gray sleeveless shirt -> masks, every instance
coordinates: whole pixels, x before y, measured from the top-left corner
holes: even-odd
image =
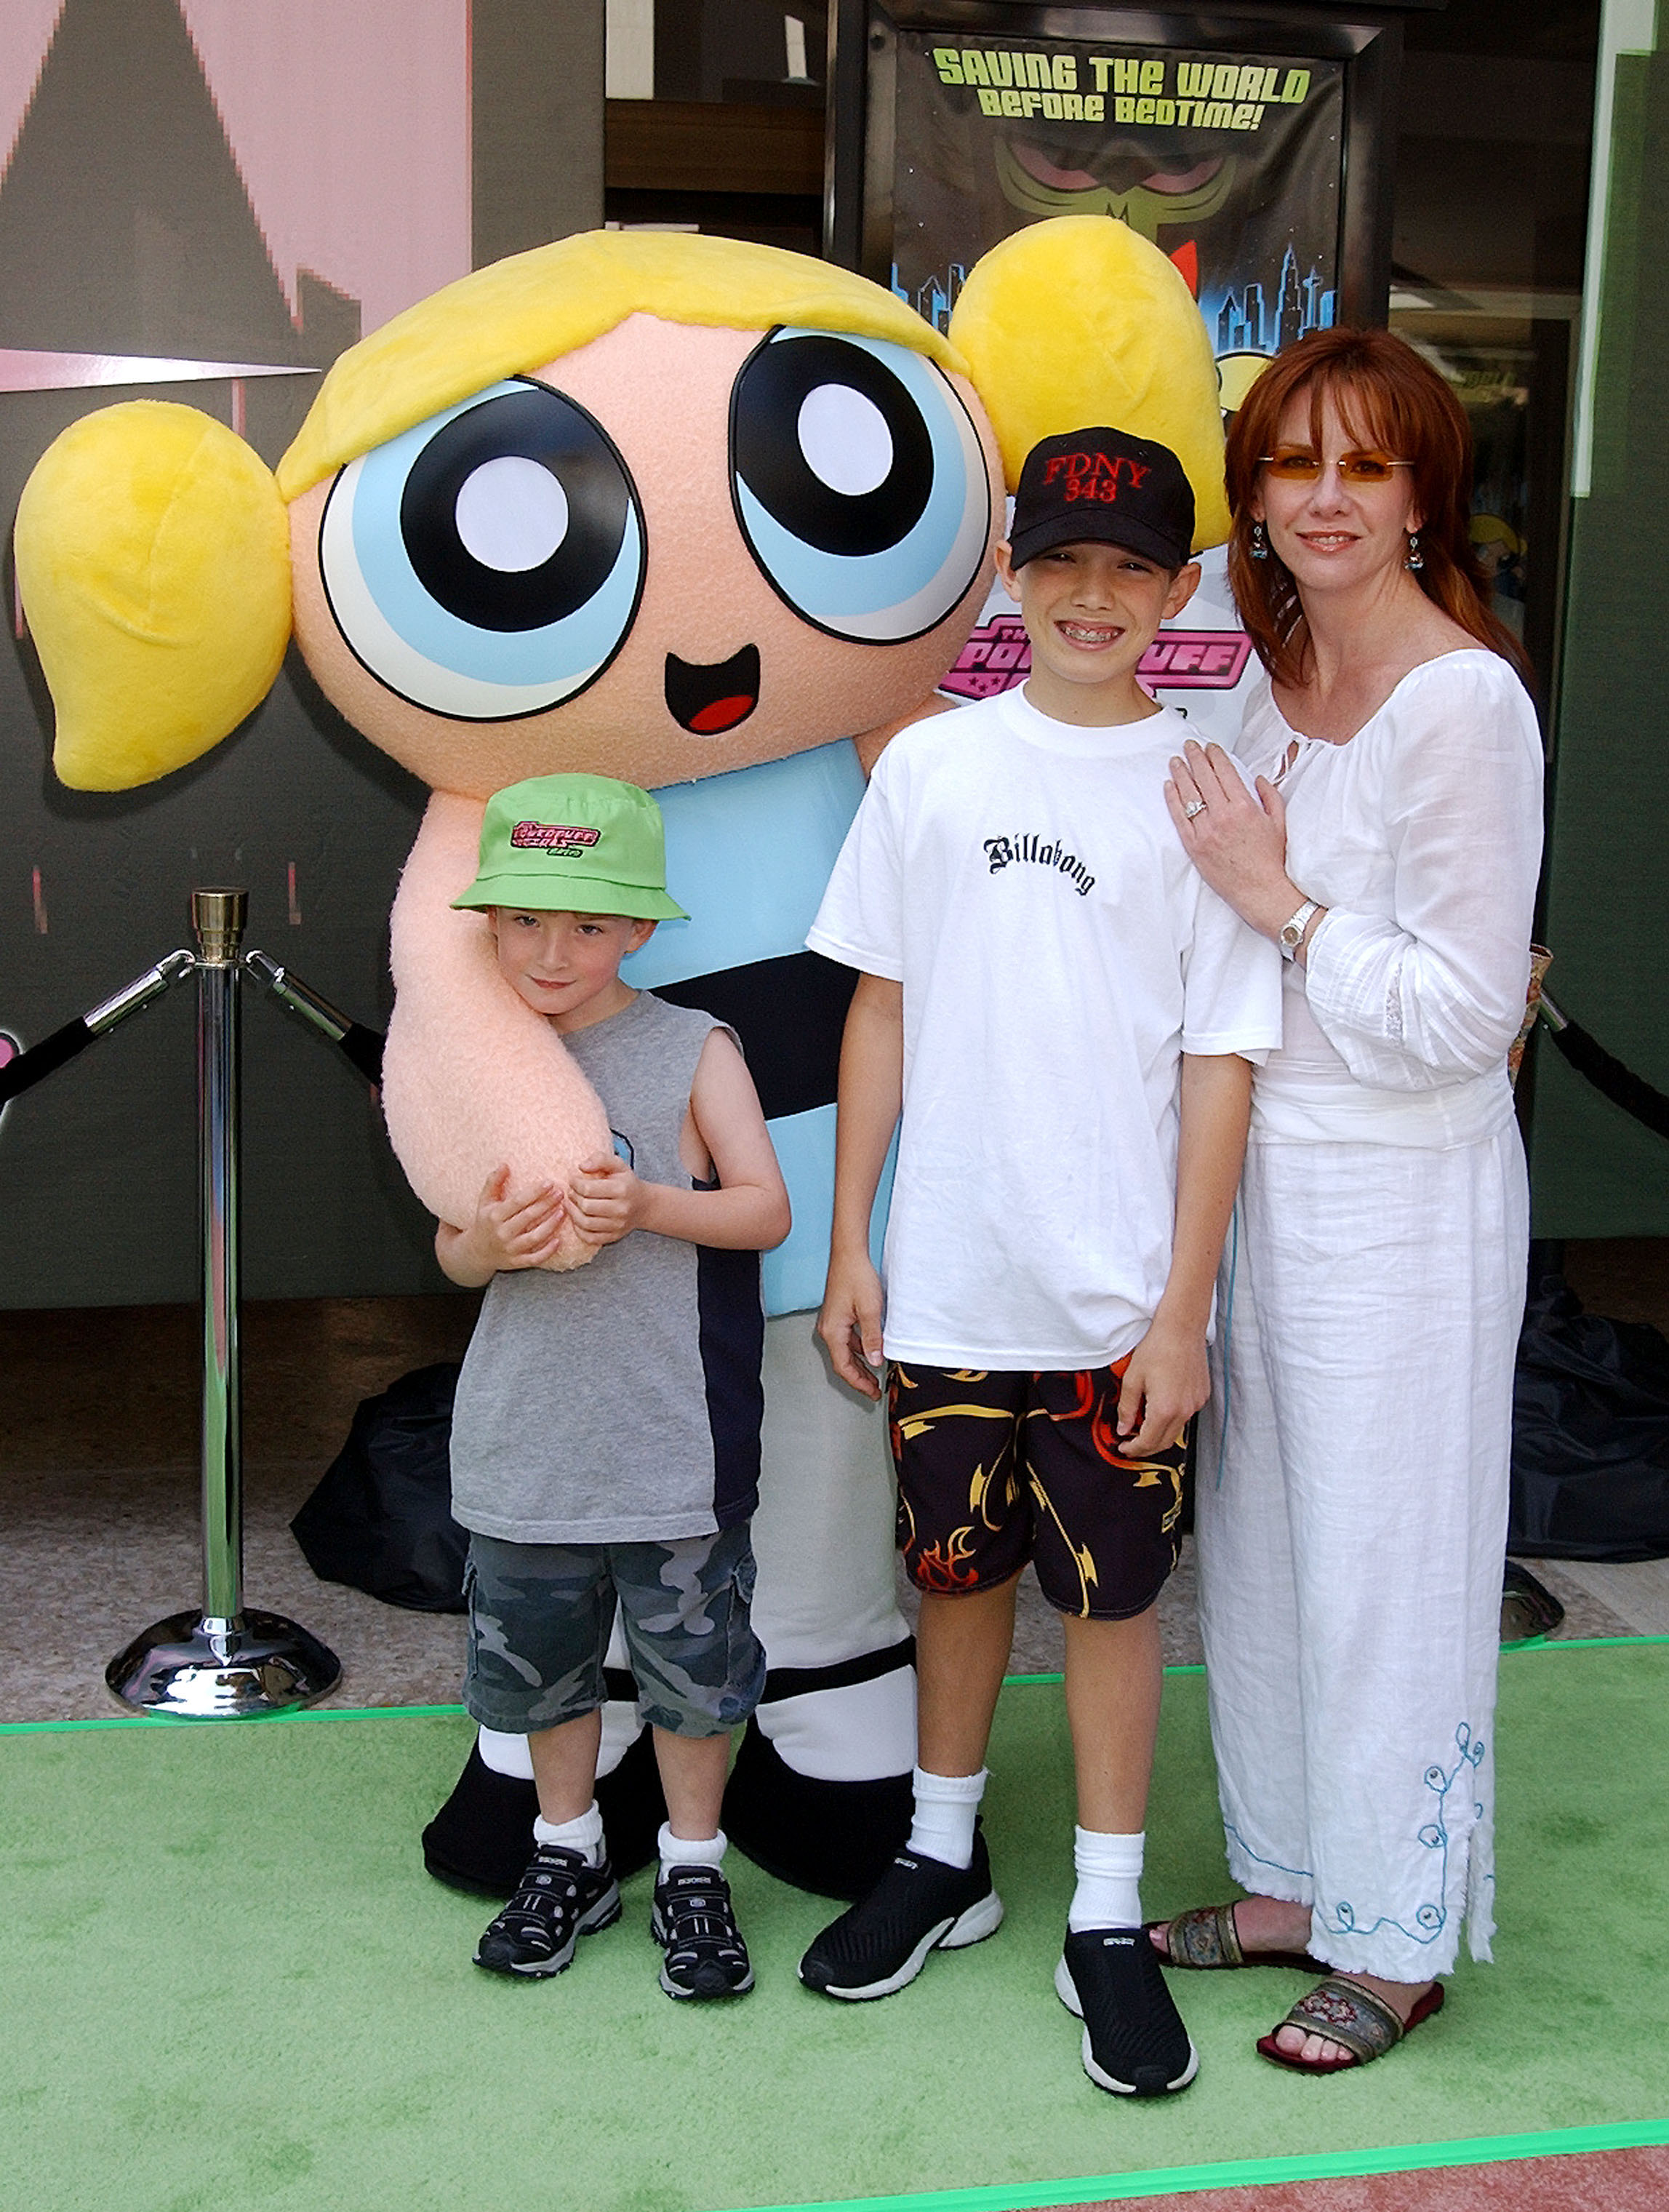
[[[666,1540],[727,1528],[749,1517],[757,1498],[763,1322],[759,1257],[635,1231],[572,1273],[532,1269],[499,1273],[491,1279],[457,1388],[452,1437],[453,1513],[466,1528],[514,1543],[577,1544]],[[641,993],[620,1014],[563,1038],[608,1111],[617,1151],[646,1182],[696,1188],[678,1152],[695,1068],[714,1018]]]

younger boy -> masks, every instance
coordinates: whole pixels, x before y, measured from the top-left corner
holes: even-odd
[[[646,792],[604,777],[580,775],[534,779],[496,793],[485,809],[477,880],[453,904],[487,910],[501,977],[559,1033],[610,1114],[615,1155],[587,1163],[568,1186],[513,1187],[507,1167],[489,1176],[468,1224],[438,1226],[436,1255],[452,1281],[489,1288],[457,1389],[451,1448],[454,1514],[470,1532],[466,1708],[485,1727],[528,1736],[539,1802],[533,1855],[517,1892],[481,1937],[475,1962],[493,1972],[538,1977],[566,1969],[577,1940],[617,1920],[622,1907],[594,1796],[607,1649],[616,1603],[667,1802],[651,1928],[662,1947],[661,1987],[673,1997],[716,1997],[749,1990],[753,1972],[731,1907],[719,1820],[731,1729],[755,1708],[766,1667],[748,1614],[755,1570],[748,1535],[758,1486],[762,1322],[758,1254],[787,1235],[790,1207],[756,1092],[731,1033],[708,1016],[631,989],[618,969],[678,907],[665,893],[662,819]],[[547,1272],[565,1219],[599,1251],[576,1272]]]
[[[836,1998],[881,1997],[908,1984],[933,1950],[977,1942],[1003,1917],[977,1817],[989,1729],[1012,1638],[1017,1577],[1029,1558],[1065,1625],[1065,1692],[1077,1774],[1077,1881],[1056,1990],[1084,2023],[1083,2067],[1106,2089],[1149,2095],[1186,2087],[1199,2062],[1142,1930],[1138,1881],[1162,1668],[1155,1600],[1175,1559],[1186,1421],[1208,1395],[1205,1348],[1216,1269],[1241,1163],[1253,1060],[1280,1042],[1279,957],[1202,884],[1168,818],[1163,786],[1187,726],[1137,684],[1140,658],[1194,589],[1193,491],[1169,449],[1103,427],[1044,441],[1026,459],[998,573],[1020,603],[1032,654],[1026,685],[906,730],[883,753],[808,942],[860,972],[843,1042],[832,1259],[820,1330],[843,1377],[873,1398],[885,1356],[901,1550],[920,1597],[916,1812],[907,1845],[874,1890],[815,1940],[799,1968],[806,1984]],[[885,1255],[885,1294],[867,1255],[870,1207],[902,1109]]]

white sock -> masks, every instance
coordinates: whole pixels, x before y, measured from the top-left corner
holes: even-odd
[[[1145,1833],[1118,1834],[1087,1831],[1080,1826],[1074,1830],[1074,1860],[1077,1884],[1068,1914],[1068,1931],[1077,1932],[1092,1928],[1137,1928],[1143,1922],[1138,1881],[1143,1869]]]
[[[669,1871],[676,1866],[693,1864],[717,1869],[721,1866],[727,1846],[727,1837],[719,1830],[710,1838],[692,1840],[674,1836],[669,1823],[664,1823],[658,1832],[657,1846],[660,1863],[660,1879],[665,1880]]]
[[[604,1855],[603,1819],[595,1799],[586,1812],[574,1820],[560,1825],[549,1822],[541,1815],[535,1817],[533,1834],[536,1844],[554,1845],[582,1852],[592,1867],[600,1866]]]
[[[971,1863],[976,1814],[989,1774],[985,1768],[969,1777],[944,1777],[918,1768],[913,1771],[913,1814],[907,1848],[956,1869],[966,1869]]]

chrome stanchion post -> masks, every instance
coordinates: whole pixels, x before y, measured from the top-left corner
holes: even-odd
[[[327,1693],[340,1678],[340,1662],[312,1633],[281,1616],[243,1609],[241,1456],[239,1343],[240,1262],[240,953],[248,898],[243,890],[194,890],[191,903],[198,994],[197,1048],[203,1369],[201,1444],[203,1603],[201,1612],[178,1613],[152,1626],[109,1663],[106,1680],[119,1699],[141,1710],[204,1719],[258,1714],[306,1704]]]
[[[246,920],[247,896],[243,890],[207,889],[191,894],[192,928],[197,942],[197,1060],[202,1351],[201,1459],[203,1627],[211,1637],[226,1638],[242,1629],[242,1533],[240,1309],[240,946]]]

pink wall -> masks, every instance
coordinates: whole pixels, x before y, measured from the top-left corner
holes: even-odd
[[[0,30],[0,146],[8,164],[64,0],[5,0],[3,30]]]
[[[273,261],[294,310],[297,270],[304,266],[361,302],[367,331],[470,267],[469,0],[178,0]],[[63,0],[5,0],[0,40],[0,141],[9,159]]]
[[[469,0],[181,0],[182,9],[251,198],[294,308],[295,270],[304,265],[361,302],[367,331],[470,267]]]

